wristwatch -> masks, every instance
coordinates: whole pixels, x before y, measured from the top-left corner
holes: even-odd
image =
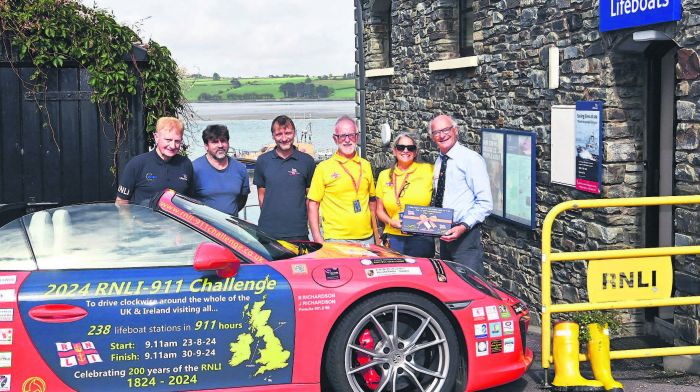
[[[459,225],[461,225],[465,227],[466,231],[469,231],[470,229],[469,225],[464,222],[459,222]]]

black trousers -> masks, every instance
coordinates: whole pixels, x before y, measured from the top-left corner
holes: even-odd
[[[440,241],[440,258],[457,262],[472,269],[485,277],[485,270],[483,264],[483,248],[481,242],[481,225],[478,224],[456,240],[451,242]]]

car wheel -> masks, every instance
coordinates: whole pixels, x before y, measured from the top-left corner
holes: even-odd
[[[379,295],[360,302],[341,319],[330,340],[325,362],[328,381],[336,391],[388,391],[392,392],[423,391],[430,392],[451,391],[455,382],[459,358],[459,350],[455,330],[441,308],[417,294],[393,292]]]

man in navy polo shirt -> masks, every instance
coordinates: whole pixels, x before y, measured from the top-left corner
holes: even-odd
[[[173,188],[176,192],[191,196],[193,180],[193,167],[191,161],[186,157],[179,155],[184,129],[183,123],[179,119],[172,117],[162,117],[157,122],[154,137],[156,146],[152,151],[136,156],[129,161],[120,175],[116,200],[116,204],[145,204],[157,193],[167,188]]]
[[[228,156],[229,144],[229,131],[225,125],[209,125],[203,130],[202,137],[206,151],[205,155],[196,159],[193,163],[195,175],[195,196],[206,205],[228,214],[235,215],[245,206],[250,191],[247,170],[243,164]]]
[[[275,118],[272,122],[271,129],[272,137],[276,145],[274,149],[262,155],[257,159],[254,177],[254,183],[258,188],[258,197],[261,208],[261,213],[258,224],[261,230],[277,238],[288,240],[308,240],[307,211],[306,196],[315,168],[315,163],[311,156],[298,150],[294,145],[296,133],[295,126],[291,118],[282,115]]]

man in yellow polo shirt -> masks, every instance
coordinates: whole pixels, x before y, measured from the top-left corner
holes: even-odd
[[[307,197],[309,201],[308,208],[309,225],[315,242],[334,241],[360,242],[366,244],[379,243],[376,219],[375,185],[370,163],[366,160],[359,157],[356,150],[359,134],[354,120],[347,116],[341,116],[336,123],[333,137],[338,149],[332,157],[318,164],[312,179]],[[321,216],[323,227],[323,236],[321,233],[319,216]]]

